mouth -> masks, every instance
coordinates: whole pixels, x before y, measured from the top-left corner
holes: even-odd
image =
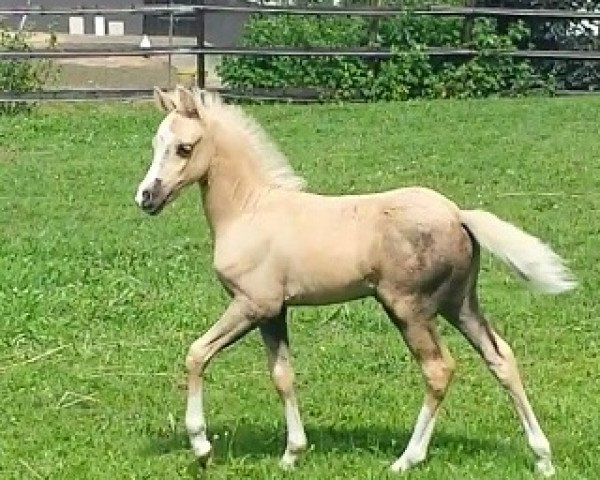
[[[167,204],[171,203],[178,195],[184,182],[177,182],[171,187],[165,186],[161,179],[157,179],[148,187],[139,187],[136,196],[136,202],[142,211],[152,216],[158,215],[163,210]]]
[[[175,196],[173,191],[168,194],[162,199],[158,202],[147,205],[142,207],[142,210],[146,213],[151,216],[155,216],[159,214],[165,207]]]
[[[145,213],[146,213],[151,216],[155,216],[161,212],[166,204],[166,202],[161,202],[161,203],[157,205],[150,208],[146,208],[144,209]]]

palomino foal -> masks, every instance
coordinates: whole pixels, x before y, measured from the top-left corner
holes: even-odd
[[[554,474],[549,443],[529,403],[511,349],[480,312],[476,290],[481,245],[513,268],[527,283],[549,293],[560,293],[576,285],[559,256],[537,239],[486,211],[464,210],[440,194],[425,188],[404,188],[370,195],[324,196],[302,192],[303,183],[259,126],[236,107],[223,104],[218,96],[178,87],[172,94],[155,89],[155,101],[166,114],[153,140],[154,159],[135,196],[140,208],[154,216],[186,186],[194,183],[200,186],[204,211],[211,230],[214,248],[214,269],[232,301],[219,320],[191,345],[185,362],[188,372],[186,426],[195,455],[205,462],[211,454],[203,408],[202,380],[205,369],[214,355],[256,327],[260,330],[267,351],[270,372],[284,406],[287,429],[287,446],[280,464],[290,469],[307,444],[294,391],[285,313],[289,305],[318,305],[371,296],[379,301],[420,365],[425,381],[425,398],[405,452],[390,466],[395,471],[404,471],[425,460],[439,405],[446,394],[454,369],[454,361],[436,333],[435,318],[440,313],[467,338],[511,397],[536,459],[537,471],[546,476]]]

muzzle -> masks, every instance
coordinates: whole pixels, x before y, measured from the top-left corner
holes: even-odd
[[[138,194],[137,202],[140,208],[147,213],[151,215],[154,215],[160,212],[167,202],[169,194],[165,193],[160,179],[156,179],[150,187],[145,187]]]

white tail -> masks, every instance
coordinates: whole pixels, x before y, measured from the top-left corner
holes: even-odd
[[[537,238],[523,231],[511,224],[486,211],[476,210],[461,210],[460,217],[463,224],[467,227],[482,246],[515,270],[530,286],[545,293],[557,294],[574,288],[577,284],[575,279],[562,260],[551,248],[543,243]]]

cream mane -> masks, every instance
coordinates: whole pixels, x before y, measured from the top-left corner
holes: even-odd
[[[260,163],[269,177],[272,185],[289,190],[303,190],[306,184],[305,180],[300,176],[296,174],[285,156],[273,142],[264,129],[238,106],[224,103],[218,94],[197,89],[192,89],[197,104],[204,107],[204,113],[214,117],[222,124],[230,125],[245,134],[248,142],[254,151],[256,159]]]

